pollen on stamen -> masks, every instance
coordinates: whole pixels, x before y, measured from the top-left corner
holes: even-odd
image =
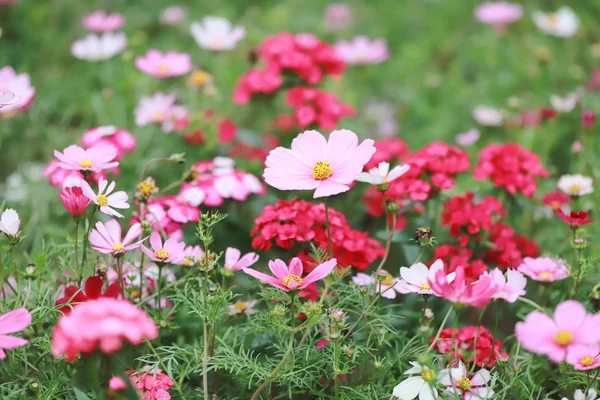
[[[332,176],[333,172],[331,166],[328,162],[320,161],[314,165],[312,172],[312,178],[318,180],[323,180],[327,179]]]
[[[589,356],[585,356],[580,360],[580,364],[583,366],[587,366],[586,367],[591,365],[594,363],[594,359],[593,358]]]
[[[163,249],[162,249],[155,252],[155,257],[160,260],[163,261],[167,260],[169,257],[169,252]]]
[[[113,245],[113,251],[121,251],[124,247],[125,246],[121,243],[117,243]]]
[[[79,165],[83,168],[91,168],[93,164],[90,160],[81,160],[80,162],[79,160]]]
[[[106,206],[109,204],[108,199],[107,197],[101,194],[97,196],[97,201],[99,206]]]

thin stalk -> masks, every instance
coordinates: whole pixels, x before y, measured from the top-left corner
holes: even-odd
[[[328,199],[326,197],[325,202],[325,210],[326,222],[326,226],[328,241],[328,250],[329,258],[332,259],[333,257],[333,248],[331,232],[330,226],[329,211],[328,203]]]
[[[209,322],[206,317],[203,321],[203,338],[204,342],[203,355],[203,384],[204,400],[208,400],[208,369],[209,347]],[[204,307],[206,308],[207,304],[208,288],[208,272],[205,267],[204,271],[205,273],[205,279],[203,279],[202,292]]]
[[[582,250],[578,248],[577,253],[578,253],[577,260],[578,269],[577,274],[575,285],[574,294],[574,298],[577,298],[580,283],[581,279],[581,276],[583,268],[583,264],[581,260],[581,256]]]
[[[452,312],[453,308],[454,307],[450,306],[441,324],[433,341],[429,347],[427,349],[427,353],[430,352],[437,343],[439,340],[441,333],[445,326]]]
[[[116,261],[116,265],[118,276],[118,282],[120,286],[122,299],[125,299],[125,294],[123,280],[122,262],[122,258],[117,256]]]
[[[523,297],[518,297],[518,300],[523,302],[532,306],[538,310],[546,314],[548,314],[548,310],[531,300],[527,298]]]
[[[81,266],[81,270],[83,270],[86,261],[87,253],[87,249],[89,241],[90,240],[84,240],[83,243],[83,250]],[[94,207],[91,216],[90,216],[88,228],[86,234],[85,239],[89,238],[90,231],[92,226],[92,219],[98,207]],[[95,273],[95,269],[92,274],[93,276]]]
[[[482,308],[482,309],[478,319],[477,324],[476,332],[474,340],[474,344],[473,349],[477,349],[477,344],[479,333],[482,318],[487,308],[487,306],[486,306]],[[477,363],[477,356],[478,354],[476,350],[475,351],[475,356],[473,362],[471,366],[470,373],[473,373],[475,367]]]
[[[164,266],[164,264],[159,262],[158,267],[159,267],[157,285],[158,298],[157,301],[157,307],[159,314],[161,314],[162,308],[162,301],[161,292],[162,284],[161,280],[162,276],[162,270]]]
[[[395,232],[396,224],[396,215],[394,212],[392,215],[392,225],[393,226],[389,227],[389,221],[386,215],[386,228],[387,236],[385,249],[385,253],[378,266],[375,272],[377,274],[381,269],[387,260],[390,252],[391,244],[393,236]]]
[[[334,381],[335,399],[338,400],[340,399],[339,384],[339,364],[340,360],[339,353],[339,341],[335,339],[334,344]]]
[[[80,221],[78,217],[75,222],[76,226],[75,227],[75,239],[74,243],[75,259],[75,267],[79,266],[78,253],[79,231],[79,229]],[[83,274],[83,266],[80,266],[79,280],[79,284],[77,285],[81,286]]]

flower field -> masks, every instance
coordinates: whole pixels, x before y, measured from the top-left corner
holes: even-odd
[[[506,2],[424,0],[326,2],[322,0],[188,1],[85,2],[81,1],[0,0],[0,399],[78,400],[261,399],[405,400],[462,399],[600,400],[600,272],[596,270],[599,248],[595,222],[600,170],[597,165],[600,103],[600,5],[591,0],[570,3],[538,0]]]

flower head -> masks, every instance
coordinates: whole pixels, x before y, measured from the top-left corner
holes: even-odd
[[[33,101],[37,90],[31,86],[29,74],[25,73],[19,74],[10,66],[6,66],[0,69],[0,93],[4,99],[0,104],[0,117],[6,118],[23,111],[27,109]],[[10,93],[14,94],[11,97]]]
[[[597,398],[597,393],[595,389],[591,388],[587,391],[587,394],[578,388],[574,393],[573,398],[573,400],[600,400],[600,398]],[[564,397],[560,400],[569,400],[568,398]]]
[[[124,154],[132,152],[136,146],[136,138],[129,132],[114,126],[100,126],[87,130],[82,136],[81,141],[86,148],[105,145],[111,145],[117,148],[118,152],[116,159],[122,158]]]
[[[161,23],[165,25],[176,25],[180,23],[185,20],[186,12],[185,8],[181,6],[171,6],[162,10],[159,18]]]
[[[196,245],[197,246],[188,246],[184,248],[183,257],[178,264],[188,266],[192,266],[196,263],[202,260],[205,253],[200,246]]]
[[[506,114],[504,110],[482,105],[477,107],[473,111],[473,118],[480,124],[484,126],[499,126],[503,124]]]
[[[575,174],[577,175],[564,175],[560,177],[557,185],[559,189],[565,193],[570,196],[580,196],[592,193],[593,191],[593,181],[591,177]]]
[[[456,135],[455,140],[458,145],[462,147],[469,147],[474,144],[478,141],[481,135],[480,130],[474,128],[467,131]]]
[[[161,236],[158,232],[153,232],[150,237],[150,243],[152,247],[152,250],[148,249],[146,246],[142,245],[142,251],[154,261],[160,263],[174,263],[179,264],[184,256],[185,243],[179,242],[175,239],[171,238],[167,239],[163,244]]]
[[[28,327],[31,323],[32,319],[31,314],[24,308],[18,308],[18,309],[8,312],[0,316],[0,359],[6,359],[6,354],[4,350],[25,346],[28,342],[27,340],[7,335],[9,334],[21,331]]]
[[[597,343],[592,345],[576,345],[572,346],[567,355],[566,362],[574,366],[575,369],[580,370],[591,370],[600,367],[600,347]]]
[[[441,270],[437,270],[434,279],[428,279],[428,282],[434,295],[441,297],[453,303],[461,304],[481,308],[489,304],[496,291],[494,283],[491,277],[487,276],[480,276],[478,280],[470,282],[465,279],[465,274],[463,266],[456,268],[456,275],[454,281],[449,282],[445,271]]]
[[[357,182],[358,181],[369,183],[375,185],[386,184],[393,181],[398,178],[404,174],[410,169],[410,165],[400,165],[396,166],[390,170],[389,168],[390,166],[388,162],[380,162],[378,167],[370,169],[368,172],[361,172],[356,178]]]
[[[448,361],[455,362],[459,360],[482,367],[491,367],[500,359],[508,359],[508,354],[503,349],[503,342],[491,335],[489,329],[481,325],[458,328],[443,328],[437,341],[435,336],[430,338],[430,343],[435,343],[434,348],[441,353],[448,355]]]
[[[527,315],[524,322],[518,322],[515,327],[515,334],[524,349],[540,354],[546,355],[551,361],[559,363],[565,360],[574,349],[580,355],[578,345],[596,345],[600,342],[599,315],[588,314],[582,304],[573,300],[568,300],[559,304],[556,308],[553,317],[549,316],[539,311],[534,311]]]
[[[144,126],[153,123],[161,123],[165,122],[169,114],[170,109],[174,105],[176,98],[176,94],[166,94],[159,92],[151,96],[142,97],[137,107],[134,112],[136,124],[138,126]]]
[[[73,308],[88,301],[94,301],[102,297],[113,298],[117,298],[121,292],[121,288],[119,284],[115,282],[110,284],[104,293],[102,292],[103,286],[103,279],[99,276],[91,276],[86,281],[84,286],[81,290],[75,286],[67,286],[64,290],[64,296],[58,299],[55,303],[55,307],[61,311],[65,315],[70,314]]]
[[[10,237],[16,237],[19,235],[20,219],[18,213],[13,209],[5,209],[0,216],[0,232],[2,232],[6,235]]]
[[[523,260],[522,264],[518,266],[517,270],[532,279],[537,281],[546,282],[552,282],[558,280],[566,279],[569,275],[569,270],[563,259],[555,259],[547,257],[539,257],[535,258],[527,257]]]
[[[580,22],[578,17],[570,7],[562,7],[553,13],[544,13],[540,11],[534,11],[533,16],[533,21],[539,29],[550,35],[558,37],[570,37],[576,34],[580,26]]]
[[[137,238],[142,234],[142,226],[138,223],[134,223],[129,229],[124,238],[122,238],[122,230],[119,223],[116,219],[112,219],[106,222],[97,221],[95,228],[91,230],[89,237],[90,244],[92,248],[104,254],[109,254],[113,256],[119,256],[128,251],[139,248],[141,244],[145,239],[132,243]]]
[[[113,145],[103,146],[96,146],[88,149],[84,149],[76,145],[72,145],[64,149],[62,153],[54,149],[54,155],[59,162],[58,166],[67,170],[84,171],[94,172],[113,168],[118,166],[120,162],[114,161],[117,155],[117,150]]]
[[[259,311],[253,308],[257,304],[257,300],[249,300],[247,301],[239,300],[232,304],[228,305],[228,314],[231,315],[243,314],[250,315],[254,314]]]
[[[221,17],[207,16],[200,22],[195,22],[191,24],[190,31],[196,42],[201,48],[216,51],[220,51],[231,50],[235,48],[236,44],[246,36],[246,32],[244,27],[239,25],[233,26],[230,21]]]
[[[486,369],[481,369],[471,376],[462,362],[459,362],[457,368],[451,367],[440,372],[439,377],[439,382],[447,387],[445,392],[452,396],[458,395],[467,400],[481,400],[493,398],[494,392],[489,386],[489,382],[491,379],[491,373]]]
[[[189,54],[181,53],[174,51],[170,51],[163,54],[159,50],[152,49],[147,52],[145,56],[136,58],[135,65],[139,70],[149,75],[161,78],[174,77],[183,75],[187,73],[191,70],[191,59]]]
[[[523,14],[523,10],[521,5],[504,1],[500,1],[498,2],[486,2],[475,8],[474,12],[475,16],[480,22],[491,25],[498,33],[503,33],[506,26],[519,20]]]
[[[436,375],[435,372],[426,366],[416,362],[409,362],[412,367],[403,373],[406,375],[412,375],[393,388],[393,396],[401,400],[411,400],[417,397],[421,400],[433,400],[438,398],[438,392],[435,386]]]
[[[557,190],[552,192],[545,194],[543,198],[543,204],[556,211],[564,205],[569,203],[569,196],[561,191]]]
[[[526,293],[525,288],[527,281],[523,274],[517,270],[509,269],[506,271],[506,275],[499,269],[497,268],[489,272],[484,272],[483,276],[489,275],[493,280],[496,287],[496,292],[493,296],[493,299],[502,299],[509,303],[513,303],[517,300],[519,296],[524,296]]]
[[[65,355],[68,361],[72,361],[81,353],[92,353],[99,349],[102,353],[110,354],[120,349],[124,342],[137,344],[145,339],[155,339],[158,334],[157,326],[145,312],[128,301],[109,298],[99,298],[95,301],[84,303],[74,308],[70,314],[60,318],[52,333],[52,353],[57,357]]]
[[[82,21],[82,25],[89,30],[97,32],[102,32],[115,31],[120,29],[124,25],[125,21],[122,15],[118,13],[113,13],[109,14],[102,10],[98,10],[94,12],[85,16]]]
[[[389,58],[389,52],[387,42],[383,39],[378,39],[371,41],[366,36],[358,35],[350,41],[341,41],[336,44],[336,50],[338,54],[347,64],[354,65],[377,64],[384,62]]]
[[[258,261],[259,257],[256,253],[252,252],[246,254],[242,257],[240,250],[236,249],[237,248],[227,247],[225,254],[225,258],[224,269],[228,271],[238,271],[249,267],[254,264]]]
[[[402,278],[398,283],[397,288],[400,293],[417,293],[421,295],[431,295],[435,293],[431,290],[431,288],[429,281],[430,279],[434,280],[438,271],[444,271],[444,265],[443,261],[438,259],[428,268],[425,264],[418,262],[409,267],[400,267],[400,274]],[[456,274],[453,272],[446,275],[447,282],[450,283],[455,279]]]
[[[272,286],[283,290],[287,292],[291,290],[300,290],[305,288],[312,283],[324,278],[336,267],[337,260],[333,259],[321,264],[306,276],[302,279],[303,269],[302,261],[297,256],[290,261],[289,268],[283,260],[278,259],[269,262],[269,268],[275,276],[267,275],[250,268],[242,268],[245,273],[258,279]]]
[[[127,46],[127,39],[124,33],[117,33],[107,32],[100,35],[90,34],[83,39],[75,41],[71,48],[71,52],[76,58],[93,62],[107,60],[124,51]]]
[[[389,299],[396,299],[396,291],[400,291],[399,288],[399,284],[398,280],[388,273],[387,271],[381,270],[379,274],[383,280],[380,280],[371,275],[359,272],[356,276],[352,277],[352,281],[356,284],[360,286],[375,286],[377,292],[382,293],[382,296]]]
[[[579,95],[576,93],[570,93],[565,97],[561,97],[557,95],[551,95],[550,100],[552,106],[557,112],[564,113],[568,113],[572,111],[576,106],[579,101]]]
[[[111,182],[108,186],[108,181],[101,176],[98,182],[98,193],[96,194],[88,183],[83,180],[81,182],[83,194],[90,199],[93,203],[97,205],[102,213],[120,218],[124,216],[113,208],[123,209],[127,209],[131,206],[127,203],[128,197],[127,192],[121,191],[112,193],[115,187],[115,182]]]
[[[59,194],[59,198],[60,197],[65,208],[73,217],[79,217],[83,215],[91,202],[91,200],[83,194],[82,188],[78,186],[73,186],[69,187],[65,187]]]
[[[576,227],[588,224],[594,221],[592,218],[588,218],[589,216],[588,212],[582,211],[577,212],[572,210],[567,216],[561,209],[556,209],[556,213],[559,217],[561,219],[572,227]]]
[[[372,140],[366,139],[359,146],[357,134],[348,130],[336,130],[331,133],[328,141],[318,131],[306,131],[300,134],[292,141],[291,150],[279,147],[271,151],[266,161],[266,168],[263,176],[268,184],[280,190],[309,190],[316,189],[313,198],[330,196],[350,190],[350,185],[360,173],[375,151]]]

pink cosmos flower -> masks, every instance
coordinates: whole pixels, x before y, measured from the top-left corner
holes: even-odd
[[[379,274],[385,275],[385,279],[380,283],[374,276],[359,272],[356,276],[352,277],[352,281],[356,284],[360,286],[375,286],[377,291],[382,294],[383,297],[390,299],[396,299],[396,291],[399,291],[399,282],[390,274],[383,270]]]
[[[82,188],[78,186],[73,186],[69,187],[65,187],[59,195],[66,210],[74,217],[79,217],[83,215],[91,202],[91,200],[83,194]]]
[[[160,263],[181,263],[181,260],[184,256],[185,243],[176,240],[172,238],[167,239],[163,244],[161,236],[158,232],[153,232],[150,237],[150,241],[153,251],[142,245],[142,251],[154,261]]]
[[[0,117],[7,118],[25,110],[31,105],[36,93],[36,89],[31,86],[29,73],[17,74],[11,66],[6,66],[0,69],[0,93],[11,92],[17,97],[17,101],[3,105],[0,109]]]
[[[74,308],[70,314],[60,318],[52,333],[52,342],[51,349],[55,357],[66,356],[67,361],[74,361],[79,353],[92,353],[98,350],[105,354],[110,354],[120,349],[125,341],[135,345],[146,339],[155,339],[158,334],[158,328],[146,312],[126,300],[119,300],[111,298],[99,298],[95,301],[83,303]]]
[[[58,166],[67,170],[88,171],[93,172],[113,168],[118,166],[120,162],[114,161],[117,155],[117,149],[113,146],[100,146],[84,149],[76,145],[72,145],[64,149],[62,153],[54,149],[54,155],[59,161]]]
[[[0,316],[0,359],[6,359],[6,354],[4,350],[11,349],[24,346],[29,342],[24,339],[7,335],[9,334],[21,331],[28,327],[32,321],[32,317],[28,310],[19,307],[18,309],[8,312]]]
[[[429,282],[430,279],[434,280],[438,271],[444,271],[444,266],[443,261],[438,259],[429,268],[424,264],[419,262],[414,264],[409,268],[405,267],[400,267],[400,274],[402,279],[398,282],[397,289],[401,293],[405,294],[412,293],[417,293],[421,295],[434,295]],[[450,283],[454,281],[456,274],[453,272],[446,275],[447,282]]]
[[[0,216],[0,232],[1,232],[10,237],[15,237],[19,236],[20,218],[17,212],[13,209],[5,209]]]
[[[136,126],[144,126],[153,123],[161,123],[165,121],[169,110],[174,104],[176,99],[176,94],[166,94],[159,92],[149,97],[142,97],[137,107],[134,111]]]
[[[593,345],[574,345],[569,351],[566,358],[566,362],[574,366],[575,369],[580,370],[591,370],[600,367],[600,347],[597,343]]]
[[[84,146],[87,148],[98,146],[103,146],[112,145],[117,148],[118,152],[116,159],[122,158],[124,154],[132,152],[136,146],[136,139],[131,133],[123,129],[118,128],[114,126],[100,126],[88,130],[83,135],[81,140]]]
[[[469,147],[474,144],[479,140],[481,134],[478,129],[474,128],[466,132],[457,134],[455,140],[458,145],[462,147]]]
[[[375,152],[374,141],[366,138],[359,146],[357,134],[348,130],[336,130],[331,133],[328,141],[317,131],[311,130],[299,134],[292,142],[291,149],[278,147],[271,151],[267,157],[265,164],[264,179],[270,185],[280,190],[309,190],[316,189],[313,198],[330,196],[350,190],[350,185],[362,171],[364,166]]]
[[[199,260],[204,256],[204,252],[200,246],[196,245],[196,246],[186,246],[183,253],[183,257],[178,264],[188,266],[193,266],[195,262]]]
[[[553,318],[539,311],[534,311],[527,315],[524,322],[518,322],[515,327],[515,334],[524,349],[539,354],[545,355],[553,362],[560,363],[570,356],[571,350],[577,350],[576,354],[581,354],[576,345],[597,345],[600,341],[600,315],[587,314],[584,306],[579,302],[572,300],[567,300],[556,306]]]
[[[119,30],[123,26],[125,21],[122,15],[118,13],[114,13],[108,14],[102,10],[98,10],[94,12],[85,16],[82,20],[82,25],[89,30],[97,32],[101,32],[114,31]]]
[[[106,222],[97,222],[94,229],[90,232],[89,239],[91,247],[96,250],[104,254],[110,254],[115,257],[123,254],[127,251],[139,248],[145,238],[132,244],[131,242],[142,234],[142,226],[138,223],[133,223],[122,240],[122,230],[119,223],[116,219],[112,219]]]
[[[378,64],[385,61],[389,58],[389,54],[387,44],[384,39],[378,39],[371,41],[365,36],[360,35],[349,41],[341,41],[336,44],[336,50],[339,56],[349,65],[355,65]]]
[[[258,261],[259,257],[256,253],[252,252],[248,253],[241,257],[241,252],[236,248],[228,247],[225,253],[225,257],[224,270],[233,272],[241,270],[249,267],[254,264]]]
[[[555,259],[547,257],[538,257],[536,258],[526,257],[517,269],[519,271],[530,278],[537,281],[548,282],[565,279],[571,274],[564,260],[560,259]]]
[[[166,8],[161,11],[159,19],[162,24],[169,25],[176,25],[180,23],[185,19],[186,15],[186,11],[184,7],[180,6],[171,6]]]
[[[486,2],[475,8],[474,13],[475,16],[480,22],[491,25],[498,34],[502,34],[506,31],[506,26],[519,20],[523,14],[522,6],[518,4],[501,1],[499,2]]]
[[[527,280],[523,274],[517,270],[509,269],[506,272],[506,277],[500,269],[497,268],[489,272],[485,271],[481,276],[490,276],[495,284],[496,292],[492,298],[495,299],[502,299],[509,303],[513,303],[517,300],[519,296],[523,296],[526,294],[525,287],[527,283]]]
[[[113,208],[123,209],[127,209],[131,206],[127,203],[128,197],[126,191],[120,191],[112,193],[116,184],[113,180],[108,186],[108,181],[101,176],[98,182],[98,191],[97,195],[86,181],[82,180],[81,183],[83,194],[99,207],[100,211],[106,215],[115,216],[119,218],[124,216]]]
[[[440,384],[447,386],[446,393],[454,397],[458,395],[466,400],[479,400],[492,399],[494,394],[494,390],[488,386],[491,379],[491,373],[486,369],[481,369],[472,376],[470,376],[462,361],[459,361],[457,368],[448,368],[440,372],[438,379]]]
[[[137,57],[135,61],[135,66],[141,71],[147,74],[157,77],[162,78],[182,76],[190,71],[192,66],[189,54],[170,51],[163,53],[154,49],[148,51],[144,57]]]
[[[3,106],[15,104],[19,99],[19,96],[12,92],[7,90],[0,90],[0,108],[4,107]]]
[[[442,270],[437,271],[434,279],[428,279],[429,284],[434,295],[441,297],[451,302],[481,308],[485,306],[489,303],[496,292],[495,284],[490,276],[481,276],[476,282],[469,282],[466,280],[464,268],[460,266],[455,269],[456,276],[454,281],[449,284],[446,273]]]
[[[330,31],[335,31],[344,29],[349,27],[353,25],[355,21],[352,11],[348,5],[343,3],[334,3],[327,6],[324,12],[324,18],[323,23],[326,29]]]
[[[303,278],[301,277],[303,270],[302,262],[299,257],[294,257],[290,262],[289,267],[280,258],[269,262],[269,268],[275,277],[262,273],[250,268],[242,268],[245,273],[258,279],[274,287],[279,288],[287,292],[291,290],[302,290],[312,283],[324,278],[335,268],[337,261],[335,258],[319,265],[311,272]]]

